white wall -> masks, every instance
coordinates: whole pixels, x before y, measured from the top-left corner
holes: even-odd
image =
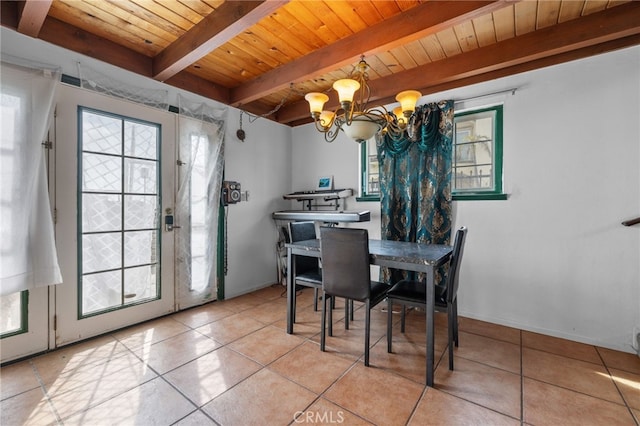
[[[517,93],[484,98],[464,103],[463,108],[494,102],[498,98],[504,102],[504,171],[505,189],[509,196],[507,201],[454,201],[455,227],[466,225],[469,229],[462,269],[459,308],[461,315],[630,352],[633,327],[640,326],[640,227],[622,227],[620,222],[640,215],[640,46],[612,53],[455,90],[423,98],[420,103],[445,99],[459,100],[514,87],[518,87]],[[293,163],[292,176],[294,190],[313,187],[314,175],[334,174],[337,186],[358,189],[358,145],[344,138],[327,145],[311,124],[293,129]],[[349,210],[369,209],[376,213],[366,227],[379,231],[379,203],[357,203],[349,199]]]
[[[227,138],[226,151],[226,179],[241,182],[243,191],[249,190],[249,201],[228,206],[228,273],[225,283],[226,298],[233,297],[277,282],[276,252],[277,230],[271,215],[274,211],[287,210],[289,203],[281,196],[291,191],[291,129],[287,126],[279,125],[269,120],[259,119],[250,125],[245,114],[243,118],[243,129],[246,133],[246,140],[240,143],[236,137]],[[230,118],[228,122],[229,129],[227,134],[236,132],[239,124],[239,112],[234,110],[234,119]]]

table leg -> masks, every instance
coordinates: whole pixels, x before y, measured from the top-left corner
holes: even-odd
[[[294,295],[293,282],[293,267],[292,269],[293,262],[292,257],[293,259],[292,249],[288,247],[287,264],[286,286],[287,288],[287,334],[293,334],[293,314],[294,316],[293,307],[293,299]]]
[[[435,276],[434,278],[435,271],[433,267],[428,270],[426,277],[426,337],[427,341],[426,366],[426,385],[433,388],[434,380],[434,316]]]

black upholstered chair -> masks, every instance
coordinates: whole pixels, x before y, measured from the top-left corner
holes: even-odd
[[[327,308],[328,301],[326,296],[340,297],[365,303],[365,345],[364,360],[365,366],[369,366],[370,324],[370,310],[384,299],[389,285],[371,280],[370,275],[370,262],[368,233],[366,229],[343,228],[333,227],[322,227],[320,231],[321,235],[320,243],[323,268],[323,301],[321,335],[321,350],[325,352],[326,330],[326,314],[329,310],[329,335],[332,336],[332,310]],[[345,314],[345,321],[348,321],[348,314]]]
[[[318,311],[318,295],[319,291],[322,287],[322,270],[320,267],[318,258],[306,256],[295,256],[295,278],[294,287],[300,286],[311,287],[314,289],[314,311]],[[289,222],[289,234],[290,242],[295,242],[316,239],[316,231],[314,222],[310,221],[303,222]],[[293,308],[295,312],[295,295]]]
[[[459,283],[459,272],[467,231],[467,227],[461,227],[456,233],[448,271],[444,281],[446,285],[441,288],[436,288],[434,304],[436,311],[447,313],[448,325],[449,369],[453,371],[453,345],[458,346],[457,294]],[[426,290],[424,282],[409,280],[402,280],[391,287],[387,293],[388,312],[387,331],[387,340],[388,352],[392,353],[392,304],[402,304],[401,319],[401,332],[405,332],[405,322],[406,306],[426,308]]]

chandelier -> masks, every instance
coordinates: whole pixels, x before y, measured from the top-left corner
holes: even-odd
[[[324,93],[314,92],[304,95],[310,106],[310,111],[317,130],[323,133],[327,142],[333,142],[341,129],[349,137],[359,143],[363,142],[371,138],[376,134],[391,136],[395,140],[402,138],[406,130],[409,137],[413,138],[411,125],[415,119],[414,113],[416,102],[422,95],[419,91],[413,90],[403,91],[397,94],[396,99],[401,105],[395,108],[391,114],[384,106],[367,107],[372,93],[368,83],[368,72],[369,66],[362,56],[360,61],[347,78],[338,80],[333,83],[333,87],[338,93],[340,105],[335,111],[329,111],[323,110],[324,105],[330,98]]]

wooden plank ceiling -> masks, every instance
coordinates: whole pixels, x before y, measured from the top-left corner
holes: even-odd
[[[640,44],[640,2],[603,0],[448,1],[408,0],[275,0],[261,1],[181,0],[28,0],[1,3],[0,17],[3,26],[160,81],[289,125],[310,122],[308,108],[302,96],[309,91],[327,92],[331,98],[327,107],[337,107],[337,97],[329,91],[333,80],[346,77],[363,54],[370,67],[369,74],[373,102],[385,104],[392,103],[396,92],[413,88],[428,94]]]

